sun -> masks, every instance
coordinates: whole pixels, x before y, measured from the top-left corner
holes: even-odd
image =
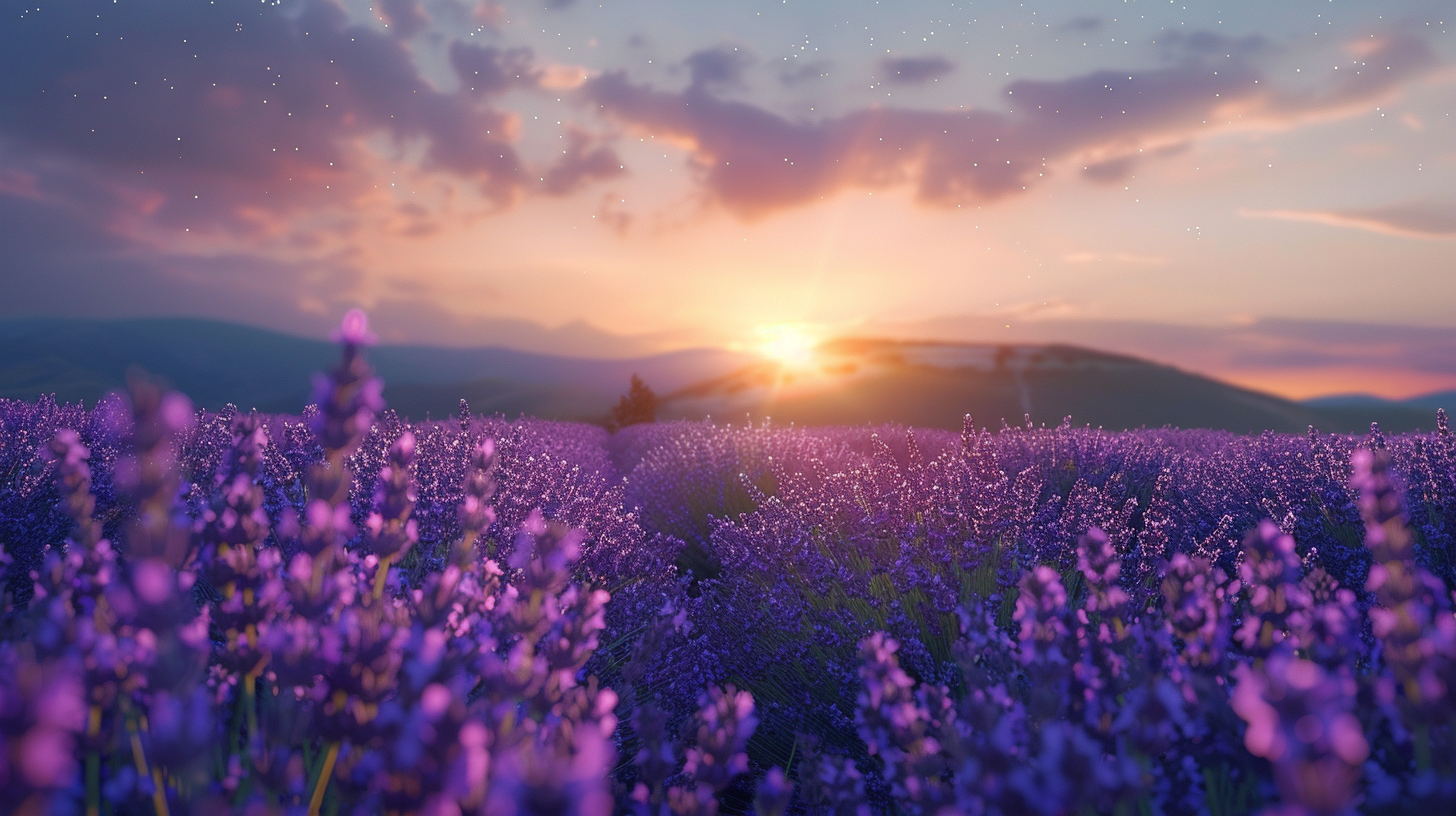
[[[759,335],[758,352],[785,367],[796,368],[807,368],[813,365],[817,360],[816,350],[818,339],[800,326],[792,324],[777,324],[758,327],[755,333]]]

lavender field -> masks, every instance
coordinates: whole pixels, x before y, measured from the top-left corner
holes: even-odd
[[[610,434],[598,426],[473,416],[410,424],[391,412],[365,358],[368,327],[354,314],[340,331],[342,360],[315,381],[315,404],[298,417],[203,411],[143,379],[92,407],[0,400],[0,532],[4,574],[0,645],[0,805],[12,813],[847,814],[1313,814],[1449,812],[1456,806],[1456,528],[1456,439],[1442,414],[1435,434],[1336,436],[1157,430],[1112,433],[1073,425],[944,431],[678,422],[634,424]]]

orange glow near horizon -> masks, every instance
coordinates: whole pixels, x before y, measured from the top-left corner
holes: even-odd
[[[1278,369],[1251,371],[1208,371],[1209,375],[1233,384],[1294,400],[1343,394],[1366,394],[1393,400],[1401,400],[1441,391],[1456,390],[1456,375],[1393,369],[1354,367],[1321,367],[1305,369]]]
[[[777,324],[758,327],[756,333],[759,337],[757,351],[786,368],[799,369],[808,369],[818,360],[816,350],[819,340],[801,326],[793,324]]]

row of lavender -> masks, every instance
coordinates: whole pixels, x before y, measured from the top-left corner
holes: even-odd
[[[932,813],[1212,812],[1395,812],[1456,802],[1456,754],[1447,689],[1456,676],[1456,625],[1450,602],[1456,447],[1443,419],[1436,435],[1362,439],[1160,431],[1114,434],[1083,428],[914,433],[901,429],[801,429],[685,423],[633,426],[613,435],[589,426],[470,417],[411,425],[388,413],[360,352],[368,331],[357,317],[343,328],[344,360],[318,383],[318,406],[300,418],[194,414],[184,399],[141,383],[93,408],[0,402],[0,530],[7,596],[0,660],[0,800],[29,812],[256,812],[711,813],[717,810]]]

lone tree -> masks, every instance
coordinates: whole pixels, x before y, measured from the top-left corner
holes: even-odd
[[[637,374],[633,374],[627,394],[621,397],[617,405],[612,409],[608,427],[614,431],[631,424],[655,422],[658,398]]]

